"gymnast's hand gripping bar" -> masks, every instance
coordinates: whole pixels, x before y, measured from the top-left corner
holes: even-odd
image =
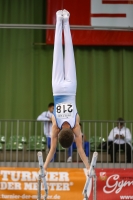
[[[42,179],[44,186],[45,193],[44,200],[46,200],[48,193],[48,188],[45,176],[46,176],[45,171],[44,173],[43,162],[42,152],[38,152],[38,158],[40,170],[39,173],[39,178],[38,183],[39,181],[38,186],[38,191],[39,189],[38,194],[38,200],[42,199],[40,198],[41,194],[40,196],[41,191],[41,187],[40,182],[41,184],[41,179]]]
[[[89,174],[87,174],[87,178],[84,188],[83,192],[84,198],[85,200],[88,199],[87,194],[87,190],[90,185],[90,188],[92,184],[91,183],[92,180],[90,179],[95,176],[95,172],[94,168],[96,167],[96,162],[98,157],[98,153],[96,152],[94,152],[93,155],[90,167],[89,172]],[[91,192],[91,187],[90,190]]]

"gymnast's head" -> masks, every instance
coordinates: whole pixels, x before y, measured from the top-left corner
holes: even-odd
[[[61,131],[60,131],[58,136],[59,142],[63,148],[69,148],[72,144],[74,140],[74,134],[71,128],[70,129],[70,125],[66,122],[62,125],[62,127]]]

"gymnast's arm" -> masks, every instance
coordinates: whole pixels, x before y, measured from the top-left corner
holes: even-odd
[[[73,131],[75,135],[75,140],[78,152],[82,160],[85,165],[86,169],[88,169],[89,171],[90,166],[87,158],[84,151],[82,144],[82,135],[79,123],[79,116],[77,116],[75,128],[74,126]]]
[[[46,172],[48,165],[52,159],[56,150],[58,140],[58,136],[59,130],[55,124],[53,124],[51,134],[51,147],[46,159],[45,163],[44,164],[44,169]],[[53,119],[52,120],[53,122]]]

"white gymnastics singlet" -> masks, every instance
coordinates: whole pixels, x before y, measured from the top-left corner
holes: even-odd
[[[57,96],[54,96],[54,114],[58,128],[60,129],[62,128],[62,124],[66,121],[69,123],[71,128],[74,128],[76,120],[77,110],[75,102],[75,96],[69,95],[61,95]]]
[[[52,79],[52,84],[54,100],[54,114],[58,128],[62,129],[62,125],[65,121],[69,123],[72,129],[75,126],[77,110],[75,101],[77,82],[76,78],[75,61],[74,56],[73,47],[70,30],[69,21],[70,20],[63,21],[63,27],[62,24],[62,20],[61,20],[57,17],[54,46],[53,62]],[[62,28],[64,28],[65,49],[64,56],[64,60],[63,60],[62,39]]]

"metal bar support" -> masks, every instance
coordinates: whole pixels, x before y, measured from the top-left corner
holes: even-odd
[[[93,200],[97,200],[97,177],[94,171],[93,182]]]
[[[38,180],[38,189],[37,198],[38,196],[37,200],[41,200],[41,175],[39,173]]]
[[[89,197],[91,192],[92,186],[92,178],[93,180],[93,200],[96,200],[97,199],[96,194],[96,185],[97,179],[95,171],[96,163],[98,157],[98,153],[96,152],[94,152],[93,155],[90,167],[89,174],[87,177],[87,178],[84,188],[83,192],[84,198],[83,200],[88,200]],[[86,191],[90,190],[89,191],[89,192]]]
[[[48,195],[48,188],[45,176],[43,165],[43,161],[42,152],[38,152],[38,157],[39,165],[40,169],[38,179],[38,199],[36,200],[41,200],[41,179],[43,181],[45,194],[44,196],[44,200],[46,200]]]
[[[79,25],[70,25],[70,29],[75,30],[103,30],[118,31],[133,31],[133,27],[127,26],[128,27],[112,26],[95,26]],[[40,30],[45,29],[55,29],[55,25],[49,24],[0,24],[0,29],[42,29]]]

